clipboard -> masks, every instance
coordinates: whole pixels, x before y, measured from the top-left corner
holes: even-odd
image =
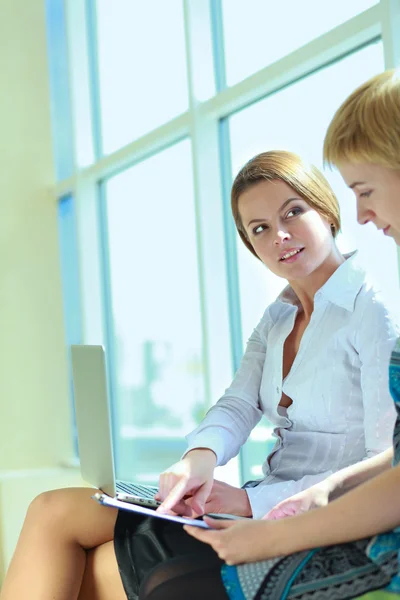
[[[210,529],[206,522],[200,519],[193,519],[180,516],[159,513],[154,510],[138,505],[121,501],[101,493],[95,493],[92,497],[94,500],[103,505],[132,512],[134,513],[175,522],[184,525],[190,525],[206,529]]]

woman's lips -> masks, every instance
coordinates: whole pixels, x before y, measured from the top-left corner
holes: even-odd
[[[283,263],[290,263],[295,262],[302,253],[304,251],[304,247],[302,248],[286,250],[288,251],[282,255],[284,256],[287,252],[288,253],[294,250],[297,250],[296,254],[293,255],[288,258],[284,259],[280,258],[280,262]]]

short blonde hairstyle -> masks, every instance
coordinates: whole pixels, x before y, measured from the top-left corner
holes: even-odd
[[[323,153],[325,163],[336,166],[342,162],[361,163],[359,162],[373,163],[396,169],[400,169],[400,70],[390,70],[374,77],[356,89],[345,101],[336,112],[325,136]]]
[[[237,230],[245,246],[259,259],[247,236],[239,211],[239,198],[249,188],[263,181],[282,181],[291,187],[294,191],[331,224],[332,235],[335,238],[341,227],[339,206],[338,201],[327,180],[315,166],[306,164],[298,155],[287,151],[269,151],[257,155],[250,160],[241,168],[234,181],[231,193],[231,207]]]

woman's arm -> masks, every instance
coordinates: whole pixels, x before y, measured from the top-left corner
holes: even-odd
[[[231,457],[235,456],[262,415],[259,403],[259,391],[264,365],[266,349],[265,333],[270,325],[268,308],[261,321],[249,339],[243,359],[231,385],[220,400],[209,411],[198,427],[187,436],[188,448],[182,459],[160,475],[159,492],[155,498],[163,502],[158,510],[163,513],[172,510],[181,514],[189,515],[193,509],[196,514],[203,514],[205,510],[212,512],[225,512],[251,516],[251,509],[246,491],[218,482],[213,482],[214,466],[225,464]]]
[[[400,525],[400,466],[396,466],[361,485],[324,507],[296,516],[276,521],[246,521],[232,522],[208,520],[209,524],[219,530],[208,531],[193,527],[184,527],[192,536],[213,546],[219,556],[229,564],[262,560],[303,550],[348,542],[372,536],[392,529]]]
[[[263,333],[269,326],[268,308],[263,318],[249,339],[238,370],[230,386],[216,404],[210,408],[207,414],[196,429],[186,436],[188,443],[188,451],[198,447],[207,447],[214,451],[217,457],[217,465],[225,465],[232,457],[236,456],[252,430],[262,417],[262,411],[259,405],[259,399],[260,387],[264,366],[266,351],[266,341]]]
[[[280,502],[265,515],[262,519],[279,519],[300,514],[319,507],[325,506],[330,501],[341,496],[343,494],[383,472],[391,467],[393,455],[393,447],[371,458],[345,468],[331,475],[322,481],[301,492],[290,497]]]
[[[282,545],[287,547],[282,549],[286,554],[297,550],[348,542],[367,537],[390,530],[400,525],[400,505],[398,501],[400,494],[400,466],[396,466],[361,485],[324,507],[287,520],[287,524],[291,528],[294,539],[292,545],[288,539]]]
[[[393,457],[393,446],[383,452],[368,459],[345,468],[331,475],[327,479],[329,494],[329,500],[335,499],[352,489],[391,468]]]

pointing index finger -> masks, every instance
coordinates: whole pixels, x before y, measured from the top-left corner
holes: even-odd
[[[162,503],[157,509],[158,512],[162,513],[171,509],[186,495],[187,480],[183,477],[172,489]]]

